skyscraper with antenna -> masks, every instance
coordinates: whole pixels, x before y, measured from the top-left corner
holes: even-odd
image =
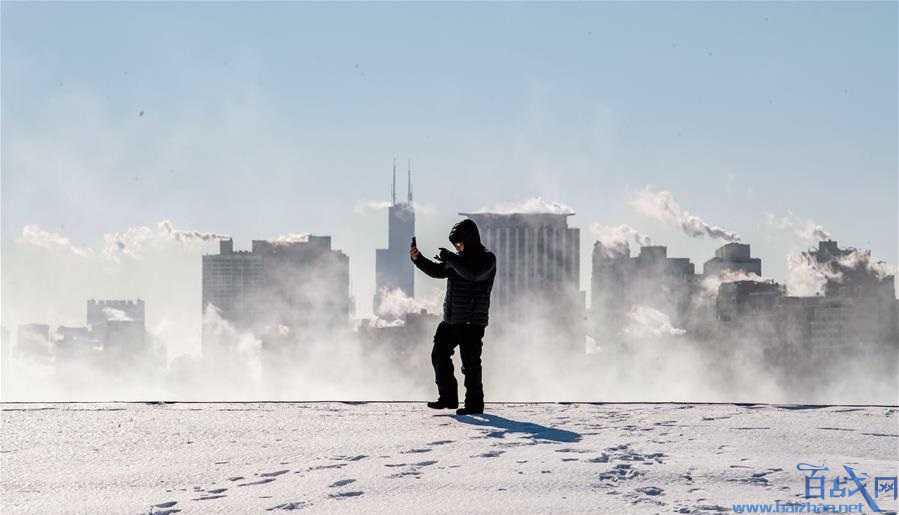
[[[407,183],[407,196],[405,202],[397,202],[396,176],[397,169],[396,158],[394,158],[391,188],[391,201],[388,210],[388,248],[376,249],[376,285],[373,306],[375,315],[380,314],[381,303],[384,295],[393,290],[399,289],[404,294],[409,297],[414,297],[414,269],[408,255],[411,239],[415,233],[415,216],[413,200],[412,179],[412,161],[408,160]]]

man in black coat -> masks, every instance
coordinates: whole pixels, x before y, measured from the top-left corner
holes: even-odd
[[[490,297],[496,271],[496,256],[481,244],[478,228],[474,221],[466,219],[453,226],[448,238],[459,253],[454,253],[444,248],[440,248],[435,262],[421,255],[414,243],[410,250],[410,256],[415,266],[430,277],[447,279],[447,286],[443,306],[443,321],[439,324],[435,333],[431,358],[435,373],[439,396],[437,402],[429,402],[428,406],[435,409],[458,408],[458,388],[451,357],[456,346],[460,346],[460,351],[466,391],[464,407],[455,412],[460,415],[483,412],[484,407],[481,362],[482,340],[488,321]]]

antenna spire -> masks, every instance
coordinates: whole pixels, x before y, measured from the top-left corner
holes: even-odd
[[[409,203],[411,204],[413,200],[412,185],[412,172],[411,157],[408,161],[408,181],[407,192],[408,190],[407,198]]]
[[[393,170],[392,187],[391,191],[392,203],[394,206],[396,203],[396,158],[394,155],[393,164]]]

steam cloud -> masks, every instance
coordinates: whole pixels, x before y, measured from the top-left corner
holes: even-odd
[[[367,214],[373,212],[377,212],[385,210],[389,208],[393,204],[388,201],[367,201],[357,204],[354,208],[354,212],[358,214]]]
[[[833,236],[820,225],[811,220],[802,221],[797,218],[791,211],[786,216],[779,218],[770,213],[766,215],[767,225],[783,230],[790,230],[806,244],[813,245],[820,241],[831,240]]]
[[[168,235],[168,237],[176,241],[182,242],[191,241],[206,241],[224,239],[230,238],[227,235],[189,230],[177,230],[172,222],[167,220],[158,223],[158,227],[161,232]]]
[[[88,248],[80,247],[74,244],[66,237],[60,234],[51,232],[43,229],[37,225],[28,225],[23,228],[21,237],[19,241],[22,243],[52,250],[61,250],[82,257],[92,257],[94,254],[92,249]]]
[[[279,235],[272,239],[271,242],[276,245],[285,245],[294,243],[305,242],[309,241],[309,233],[287,233],[289,234]]]
[[[623,333],[636,338],[646,338],[668,336],[681,336],[687,332],[683,329],[677,328],[673,326],[669,317],[665,314],[653,308],[646,306],[635,306],[628,314],[628,324],[625,328]]]
[[[213,308],[197,313],[198,297],[161,288],[153,299],[152,284],[140,284],[133,291],[151,292],[147,300],[155,319],[148,327],[150,340],[169,352],[161,361],[143,358],[123,376],[121,366],[72,366],[61,373],[53,374],[53,367],[67,362],[59,354],[52,366],[13,347],[12,389],[4,393],[4,399],[30,400],[147,399],[208,400],[309,399],[426,399],[433,396],[433,373],[428,356],[433,330],[428,321],[417,334],[414,327],[393,333],[416,335],[391,346],[374,347],[351,328],[323,332],[292,330],[282,326],[255,334],[237,329]],[[895,375],[885,381],[874,375],[861,386],[848,382],[825,383],[826,388],[796,388],[771,373],[771,359],[763,354],[765,341],[748,334],[737,346],[724,348],[717,343],[693,339],[692,321],[685,322],[655,287],[637,290],[632,297],[636,307],[625,313],[623,333],[583,337],[586,353],[567,358],[557,349],[569,343],[553,332],[556,326],[545,308],[555,299],[536,297],[514,333],[503,334],[495,323],[488,326],[484,348],[484,376],[489,400],[650,400],[808,402],[852,401],[895,398]],[[163,244],[162,251],[186,244],[163,226],[131,230],[132,241],[124,244],[146,259],[114,268],[111,280],[96,272],[105,263],[100,252],[93,251],[94,259],[82,259],[65,237],[38,230],[30,230],[32,247],[64,249],[63,258],[44,252],[24,252],[25,259],[15,269],[34,275],[74,264],[86,273],[69,274],[65,288],[85,292],[92,282],[76,283],[78,276],[114,284],[172,276],[174,285],[197,277],[198,255],[147,252]],[[443,287],[410,300],[399,291],[387,292],[373,327],[400,326],[403,315],[420,311],[439,312]],[[836,268],[816,271],[824,276],[813,279],[812,290],[847,267],[864,267],[884,274],[886,267],[863,252],[839,258]],[[591,229],[604,243],[649,244],[649,239],[628,225],[605,227],[595,224]],[[17,314],[21,322],[56,322],[54,314],[43,311],[47,292],[40,292]],[[723,282],[760,278],[749,274],[725,273],[718,277],[704,277],[701,289],[712,293]],[[284,312],[277,299],[267,298],[254,308],[268,312]],[[275,240],[290,241],[306,235],[284,234]],[[405,349],[407,358],[399,359],[393,353]],[[33,288],[23,288],[16,302]],[[199,337],[201,324],[204,335],[201,348]],[[844,389],[834,394],[833,384]],[[32,254],[45,261],[35,263]]]
[[[848,249],[849,253],[834,260],[821,263],[809,252],[791,253],[787,258],[786,284],[788,293],[793,296],[805,297],[823,295],[826,285],[829,281],[842,282],[845,274],[849,272],[863,272],[879,280],[884,279],[896,273],[895,269],[882,261],[874,260],[868,250]]]
[[[672,193],[666,190],[656,191],[647,186],[629,203],[639,212],[644,215],[680,228],[685,234],[693,238],[706,237],[732,242],[740,241],[739,235],[718,226],[710,225],[697,216],[683,209],[674,198]]]
[[[630,226],[625,224],[617,226],[605,226],[598,223],[593,223],[590,228],[592,234],[602,245],[603,251],[607,258],[612,258],[627,255],[630,251],[630,242],[634,242],[639,246],[647,246],[651,245],[651,239]]]
[[[438,313],[439,305],[433,295],[425,298],[415,298],[409,297],[399,288],[388,290],[381,290],[381,298],[377,314],[379,317],[390,318],[398,318],[410,313],[418,313],[423,309],[430,313]]]
[[[132,321],[132,319],[122,310],[117,309],[109,307],[107,307],[102,310],[108,321]]]
[[[135,259],[143,259],[146,253],[151,250],[163,250],[173,242],[183,245],[188,245],[228,238],[228,236],[214,233],[186,230],[178,230],[171,221],[165,220],[158,223],[155,229],[147,226],[139,226],[131,227],[120,233],[108,233],[103,236],[104,241],[103,256],[117,262],[123,256]]]
[[[492,207],[485,207],[473,212],[477,213],[518,214],[531,214],[544,213],[551,214],[572,215],[575,213],[572,208],[563,204],[555,202],[549,202],[538,196],[521,202],[513,203],[501,203],[497,204]]]

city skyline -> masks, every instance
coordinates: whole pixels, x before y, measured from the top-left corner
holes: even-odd
[[[15,325],[23,315],[63,321],[80,318],[75,308],[85,297],[142,297],[152,304],[147,323],[198,328],[188,317],[200,297],[195,258],[215,244],[163,257],[165,246],[153,247],[160,221],[171,221],[178,230],[231,235],[240,249],[251,241],[302,232],[332,235],[334,246],[350,256],[352,291],[360,315],[374,294],[374,251],[386,243],[386,207],[391,158],[415,162],[418,241],[424,251],[447,245],[446,234],[458,214],[539,197],[574,207],[571,225],[581,228],[581,289],[587,291],[594,225],[627,225],[698,264],[709,258],[722,240],[693,237],[633,206],[647,186],[670,192],[683,208],[713,224],[738,233],[765,262],[765,276],[784,281],[787,254],[812,247],[791,229],[813,220],[844,245],[871,249],[874,256],[896,264],[896,5],[888,4],[583,5],[565,9],[544,5],[484,5],[467,12],[454,5],[370,5],[347,11],[336,5],[286,4],[254,9],[238,5],[86,5],[5,3],[3,9],[2,231],[4,319]],[[144,242],[143,260],[111,250],[118,260],[87,260],[61,245],[101,254],[108,245],[103,235]],[[429,296],[437,284],[417,274],[417,294]],[[52,249],[27,244],[28,237],[44,235]],[[144,281],[140,275],[167,276],[172,284]],[[555,35],[534,44],[534,31]],[[467,41],[454,37],[463,22]]]

